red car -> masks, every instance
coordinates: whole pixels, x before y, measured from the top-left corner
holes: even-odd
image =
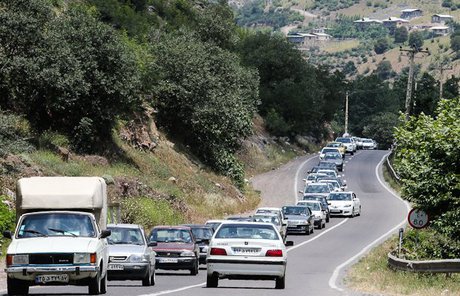
[[[149,245],[156,253],[156,269],[173,270],[190,270],[191,275],[197,275],[199,268],[199,248],[192,233],[191,228],[186,226],[157,226],[152,229],[149,238]]]

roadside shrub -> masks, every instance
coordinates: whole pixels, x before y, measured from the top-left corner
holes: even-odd
[[[131,197],[122,200],[121,205],[121,217],[122,223],[128,223],[139,224],[143,226],[147,233],[152,226],[160,225],[176,225],[184,222],[184,219],[178,211],[174,210],[168,202],[164,200],[155,199],[144,197]]]
[[[406,259],[412,260],[447,259],[456,259],[460,257],[460,242],[456,242],[431,228],[423,229],[422,230],[408,229],[405,234],[403,242],[403,247],[405,250]]]
[[[9,208],[3,201],[7,200],[9,199],[5,196],[0,196],[0,232],[2,232],[6,230],[13,230],[15,226],[15,217],[14,210]]]
[[[34,150],[34,146],[27,141],[31,136],[29,125],[27,121],[23,118],[19,116],[0,112],[0,156],[4,155],[8,153],[15,153],[30,152]]]
[[[50,130],[47,130],[42,133],[38,138],[38,142],[39,148],[44,149],[48,149],[53,150],[57,147],[65,147],[65,148],[69,147],[70,143],[67,137],[66,136]]]

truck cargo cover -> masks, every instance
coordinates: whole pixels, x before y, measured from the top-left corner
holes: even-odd
[[[33,177],[29,178],[23,178],[18,181],[17,188],[17,207],[23,210],[42,209],[102,209],[105,205],[106,184],[103,178],[97,177]]]

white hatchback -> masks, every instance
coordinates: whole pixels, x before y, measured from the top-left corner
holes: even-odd
[[[348,216],[352,217],[361,215],[361,204],[359,198],[356,197],[355,193],[351,192],[331,192],[327,198],[327,199],[329,205],[330,215],[341,215]]]
[[[210,243],[207,259],[207,287],[217,287],[219,279],[260,280],[276,280],[275,289],[285,289],[285,279],[287,259],[286,247],[281,236],[274,226],[270,223],[244,222],[235,222],[229,221],[221,224],[213,236]]]

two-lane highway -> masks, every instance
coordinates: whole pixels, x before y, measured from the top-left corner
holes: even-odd
[[[372,247],[396,231],[404,221],[409,207],[384,185],[379,167],[387,151],[360,151],[353,156],[347,156],[344,177],[347,181],[348,190],[354,191],[361,201],[362,207],[362,215],[354,218],[334,218],[321,230],[316,229],[314,234],[307,236],[288,236],[288,240],[293,240],[295,244],[288,251],[288,260],[285,290],[274,290],[274,281],[243,281],[219,280],[219,288],[205,288],[206,270],[202,268],[197,276],[192,276],[187,272],[157,271],[156,285],[152,287],[142,287],[140,282],[109,282],[108,296],[142,295],[228,295],[349,295],[357,293],[347,290],[343,285],[342,280],[347,268]],[[299,190],[303,189],[303,180],[308,170],[318,162],[318,157],[309,157],[298,158],[276,170],[254,177],[251,184],[262,192],[262,206],[279,206],[295,203]],[[87,287],[32,287],[29,292],[34,295],[83,295],[87,293]]]

